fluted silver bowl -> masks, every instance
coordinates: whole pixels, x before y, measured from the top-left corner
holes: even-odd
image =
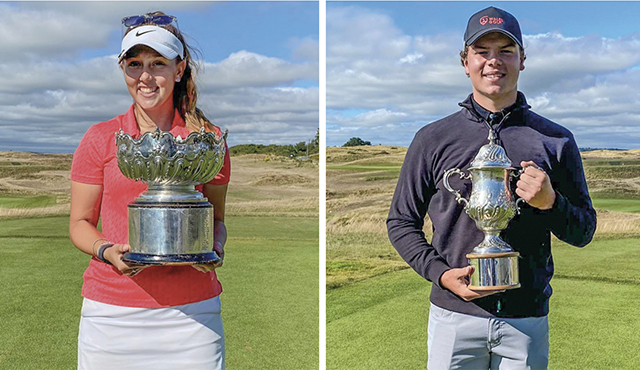
[[[203,127],[199,132],[192,132],[185,139],[176,138],[169,132],[162,132],[157,128],[152,132],[146,132],[136,140],[122,130],[115,134],[116,138],[118,166],[123,174],[130,179],[147,183],[151,186],[158,185],[196,185],[209,182],[219,173],[223,165],[226,152],[225,141],[229,132],[225,131],[218,139],[214,133],[206,132]]]

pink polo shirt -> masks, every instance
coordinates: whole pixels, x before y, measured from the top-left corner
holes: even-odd
[[[221,293],[222,289],[215,272],[202,273],[189,266],[160,266],[148,267],[133,277],[127,277],[112,266],[92,258],[84,276],[82,294],[85,298],[100,302],[119,306],[153,308],[174,306],[196,302],[215,297]],[[141,135],[136,121],[133,106],[127,112],[108,121],[93,125],[85,134],[74,154],[71,172],[71,180],[81,183],[103,185],[100,213],[103,234],[109,241],[119,244],[128,243],[128,205],[147,189],[147,185],[126,178],[120,171],[117,164],[115,138],[115,133],[121,129],[136,139]],[[230,168],[229,150],[227,150],[222,170],[209,184],[225,184],[229,182]],[[189,133],[184,121],[176,111],[170,132],[175,136],[187,137]],[[198,191],[202,191],[202,186],[197,186]]]

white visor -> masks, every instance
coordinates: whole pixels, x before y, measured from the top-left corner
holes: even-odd
[[[184,59],[184,49],[180,40],[169,31],[161,27],[154,25],[147,25],[133,29],[123,38],[122,43],[121,52],[118,57],[119,62],[123,58],[126,53],[132,48],[137,45],[145,45],[156,51],[164,57],[170,60],[174,59],[179,56],[182,59]]]

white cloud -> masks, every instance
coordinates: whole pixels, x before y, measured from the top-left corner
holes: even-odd
[[[16,94],[24,94],[50,90],[63,90],[106,91],[113,92],[120,91],[124,85],[122,74],[117,64],[116,56],[109,56],[74,62],[68,62],[52,59],[46,59],[41,61],[25,62],[10,62],[0,63],[0,92],[10,92]]]
[[[13,60],[27,58],[63,57],[69,59],[76,56],[79,48],[88,47],[102,47],[107,45],[108,34],[113,30],[104,22],[100,22],[88,17],[78,17],[74,15],[54,10],[24,10],[0,3],[0,14],[4,15],[0,24],[0,60]]]
[[[471,86],[460,63],[461,35],[448,33],[424,35],[408,35],[403,33],[390,16],[367,9],[351,7],[342,8],[332,7],[327,14],[327,108],[327,141],[328,145],[341,145],[354,135],[376,143],[408,145],[416,132],[421,126],[459,110],[458,104],[471,92]],[[580,146],[640,148],[640,88],[640,35],[633,34],[617,38],[607,38],[594,34],[577,37],[567,37],[557,32],[523,36],[527,57],[524,71],[520,73],[519,89],[524,92],[534,111],[572,130]],[[355,118],[352,114],[352,110],[365,111]],[[379,112],[395,112],[386,115]]]
[[[460,35],[456,35],[449,33],[444,34],[434,35],[424,35],[422,36],[418,35],[413,37],[413,48],[419,52],[422,53],[431,59],[440,57],[444,55],[450,56],[458,58],[458,54],[462,46]]]
[[[132,103],[114,54],[87,58],[87,50],[104,48],[121,36],[120,19],[123,14],[142,14],[159,8],[157,3],[104,2],[47,2],[34,4],[22,3],[11,5],[0,4],[3,21],[0,25],[0,106],[0,150],[73,151],[89,126],[125,112]],[[291,39],[289,45],[296,58],[295,62],[240,49],[217,63],[206,62],[197,80],[199,91],[198,105],[214,122],[230,131],[229,144],[256,143],[289,144],[313,138],[319,125],[319,113],[317,42],[310,38]],[[211,3],[164,2],[159,6],[166,12],[209,8]]]
[[[207,88],[219,88],[249,86],[275,86],[283,84],[291,84],[297,80],[310,79],[318,80],[318,63],[311,63],[295,64],[276,58],[268,57],[243,50],[232,54],[226,59],[219,63],[212,64],[210,63],[205,64],[205,73],[203,77],[206,82]]]
[[[266,144],[277,143],[292,143],[312,139],[316,132],[319,118],[318,113],[319,97],[317,88],[279,88],[247,87],[227,91],[204,94],[200,99],[203,110],[212,118],[217,125],[228,129],[233,133],[232,144],[245,143],[256,143],[256,137],[260,137],[260,143]]]
[[[120,24],[123,14],[134,15],[162,9],[166,12],[204,9],[216,5],[210,2],[164,2],[160,4],[152,2],[126,2],[122,1],[96,2],[76,1],[70,2],[48,1],[43,2],[26,2],[9,5],[0,3],[0,13],[3,17],[0,27],[0,60],[14,60],[26,58],[61,58],[69,60],[76,58],[82,48],[99,48],[108,46],[109,38],[114,35],[121,36],[123,30]]]
[[[343,8],[333,8],[327,9],[327,63],[347,62],[371,57],[395,60],[402,58],[409,51],[411,38],[402,34],[401,30],[394,26],[391,17],[361,8],[355,7],[347,7]]]
[[[297,38],[291,39],[289,43],[293,50],[293,59],[300,59],[312,61],[319,61],[319,42],[316,40],[309,37],[306,37],[301,39]]]
[[[285,87],[300,79],[311,79],[317,76],[317,64],[294,64],[278,59],[251,53],[240,52],[217,64],[207,64],[203,75],[199,80],[199,105],[217,124],[230,130],[230,145],[245,143],[291,143],[310,139],[315,135],[319,117],[318,113],[319,97],[317,87]],[[63,133],[68,140],[58,141],[67,150],[72,150],[90,125],[108,119],[125,112],[132,102],[123,81],[122,73],[115,63],[115,57],[111,56],[71,64],[50,62],[37,64],[0,64],[0,80],[7,82],[0,85],[0,109],[4,112],[0,122],[0,128],[13,134],[0,137],[0,146],[8,145],[7,138],[21,136],[26,122],[32,135],[43,135],[55,141],[55,133]],[[54,134],[52,126],[56,127]]]
[[[640,39],[638,35],[631,35],[614,39],[605,38],[595,35],[587,35],[583,37],[566,37],[557,33],[542,34],[524,37],[527,57],[525,64],[526,69],[521,75],[522,86],[526,85],[530,94],[536,94],[545,91],[568,91],[587,88],[592,86],[608,74],[626,71],[640,63]]]
[[[399,60],[400,64],[416,64],[419,60],[424,58],[424,55],[420,53],[413,53],[407,55]]]
[[[380,125],[388,125],[388,124],[405,122],[408,118],[408,114],[401,112],[396,112],[386,109],[376,109],[376,110],[364,112],[353,117],[337,117],[334,119],[344,125],[362,127],[374,127]]]

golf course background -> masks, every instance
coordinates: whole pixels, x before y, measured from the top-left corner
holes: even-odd
[[[318,280],[318,160],[305,162],[266,155],[246,155],[232,158],[232,175],[227,199],[226,222],[229,234],[224,267],[217,270],[224,289],[222,298],[228,369],[318,369]],[[76,368],[78,323],[80,318],[82,275],[89,262],[89,257],[76,249],[69,240],[68,231],[70,155],[47,155],[28,153],[0,152],[0,370],[52,370]]]
[[[362,146],[327,149],[327,369],[425,369],[427,361],[427,330],[430,284],[409,268],[393,248],[387,238],[385,221],[405,153],[407,148],[388,146]],[[595,151],[582,153],[589,187],[598,216],[598,227],[593,242],[583,249],[570,246],[554,238],[552,245],[556,273],[551,283],[554,290],[550,305],[550,370],[640,369],[640,315],[636,312],[640,298],[640,150],[627,151]],[[431,224],[427,221],[424,230],[430,239]]]

